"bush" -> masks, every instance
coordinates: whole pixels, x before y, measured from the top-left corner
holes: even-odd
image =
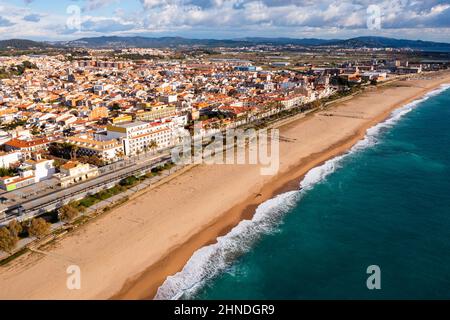
[[[120,181],[119,185],[122,186],[130,186],[134,185],[137,181],[138,179],[136,177],[132,176],[130,177],[129,177]]]
[[[69,222],[71,221],[78,216],[79,212],[73,205],[69,204],[62,207],[58,210],[60,220],[64,222]]]
[[[151,178],[155,176],[155,173],[151,172],[149,173],[148,173],[144,176],[147,178]]]
[[[33,220],[32,218],[30,225],[28,229],[29,234],[38,238],[40,238],[48,234],[50,230],[51,224],[46,221],[42,218],[34,218]]]
[[[17,235],[13,234],[9,229],[5,227],[1,227],[0,230],[0,250],[8,253],[12,253],[13,249],[15,248],[17,244],[19,239],[18,239]]]
[[[93,205],[99,201],[92,197],[88,197],[79,201],[79,206],[81,206],[87,208]]]
[[[8,228],[11,233],[16,236],[18,236],[23,230],[23,228],[21,224],[16,220],[12,220],[8,225]]]
[[[157,167],[156,167],[152,169],[151,170],[152,173],[162,173],[160,172],[164,170],[164,166],[159,166]]]

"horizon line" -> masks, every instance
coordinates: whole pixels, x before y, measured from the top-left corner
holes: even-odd
[[[107,37],[128,38],[142,38],[151,39],[172,38],[176,38],[192,40],[206,40],[229,41],[250,41],[247,39],[262,39],[273,40],[278,39],[301,40],[313,40],[336,41],[342,41],[360,38],[374,38],[387,39],[401,41],[418,41],[434,43],[450,44],[450,42],[436,41],[419,39],[395,38],[384,36],[370,35],[366,36],[366,35],[361,36],[337,38],[307,37],[300,38],[296,37],[281,36],[275,37],[251,36],[246,36],[238,38],[193,37],[187,37],[179,35],[162,35],[158,36],[140,35],[108,35],[84,36],[67,40],[53,40],[47,39],[35,40],[32,38],[21,37],[5,38],[0,38],[0,41],[17,40],[22,40],[38,42],[70,42],[82,39],[109,38]]]

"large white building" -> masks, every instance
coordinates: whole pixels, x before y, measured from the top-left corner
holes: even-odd
[[[129,156],[138,154],[142,152],[148,151],[153,148],[156,149],[161,149],[174,145],[174,131],[177,126],[173,121],[156,122],[150,123],[137,121],[135,122],[131,122],[109,125],[107,128],[107,134],[104,139],[108,140],[115,139],[119,139],[123,144],[124,153]],[[156,148],[154,145],[156,142]]]
[[[22,165],[21,168],[25,169],[26,168],[33,171],[36,183],[45,180],[50,179],[55,173],[54,160],[46,159],[42,159],[39,157],[35,159],[26,160]]]
[[[282,104],[284,108],[288,109],[301,104],[305,102],[305,96],[301,94],[297,94],[295,95],[291,95],[284,97],[278,99],[281,104]]]
[[[105,163],[109,163],[117,161],[124,155],[124,151],[123,146],[118,140],[114,139],[101,141],[97,140],[90,136],[84,135],[69,137],[64,140],[68,143],[76,145],[78,148],[77,154],[83,156],[90,156],[88,157],[96,156]]]

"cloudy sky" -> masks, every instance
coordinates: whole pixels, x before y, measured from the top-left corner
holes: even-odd
[[[347,38],[364,35],[371,35],[450,42],[450,0],[383,0],[379,1],[369,0],[50,0],[0,0],[0,39],[25,38],[37,40],[70,40],[88,36],[111,35],[178,36],[197,38],[237,38],[249,36],[307,38],[311,37],[324,38]]]

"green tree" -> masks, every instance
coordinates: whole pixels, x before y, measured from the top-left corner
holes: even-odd
[[[39,68],[35,65],[37,64],[32,63],[29,61],[23,61],[22,64],[23,67],[27,69],[37,69]]]
[[[49,146],[49,150],[50,154],[54,156],[59,158],[70,159],[76,159],[77,153],[77,152],[79,148],[73,144],[65,142],[61,143],[53,143]]]
[[[12,253],[13,249],[15,248],[18,242],[18,237],[5,227],[1,227],[0,230],[0,250],[8,253]]]
[[[31,222],[28,231],[30,235],[35,237],[40,238],[48,234],[49,233],[51,224],[42,218],[35,218],[31,220]]]
[[[15,175],[15,171],[9,168],[0,168],[0,177],[10,176],[14,176]]]
[[[115,104],[114,102],[111,108],[112,111],[117,111],[121,110],[121,107],[119,103],[115,102]]]

